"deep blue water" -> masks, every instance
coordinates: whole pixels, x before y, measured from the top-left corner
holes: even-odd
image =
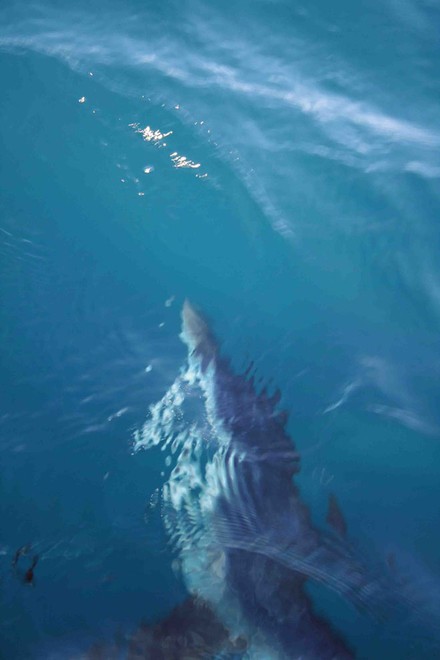
[[[211,320],[224,351],[240,369],[252,358],[262,381],[271,379],[282,390],[282,405],[290,412],[289,429],[304,458],[298,483],[318,525],[323,525],[328,491],[337,493],[347,520],[350,538],[376,557],[394,554],[437,622],[440,569],[440,351],[440,171],[439,6],[430,0],[315,3],[240,0],[234,4],[164,1],[94,7],[93,3],[2,5],[0,40],[1,117],[0,280],[0,466],[0,655],[6,659],[75,658],[89,644],[164,616],[185,596],[184,582],[176,577],[160,521],[145,521],[151,495],[166,479],[164,456],[160,449],[132,454],[133,433],[143,425],[150,405],[161,398],[178,373],[186,352],[179,338],[181,305],[188,296]],[[384,634],[368,621],[316,594],[316,603],[363,658],[436,658],[429,637],[440,643],[436,626],[429,624],[412,651],[408,641]],[[22,584],[10,567],[15,551],[26,543],[39,555],[34,588]]]

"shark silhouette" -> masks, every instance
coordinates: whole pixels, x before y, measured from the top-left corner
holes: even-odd
[[[198,311],[186,300],[182,313],[183,326],[182,337],[188,347],[190,358],[203,378],[209,376],[210,390],[208,394],[211,415],[218,420],[229,441],[217,469],[221,476],[211,523],[215,536],[225,555],[225,579],[230,586],[243,613],[257,623],[269,645],[277,649],[281,657],[316,659],[348,659],[354,657],[350,649],[328,623],[314,613],[311,601],[304,588],[308,578],[328,585],[360,605],[368,603],[368,591],[376,588],[366,577],[365,572],[339,544],[326,539],[313,527],[308,509],[301,499],[293,478],[299,469],[299,456],[286,430],[287,415],[278,409],[280,395],[277,391],[271,398],[264,392],[257,394],[250,372],[240,375],[233,372],[227,359],[220,354],[219,346],[207,323]],[[330,520],[337,518],[339,531],[342,526],[342,515],[333,496]]]
[[[178,455],[177,442],[182,433],[172,432],[172,417],[181,418],[182,383],[196,384],[203,393],[202,400],[211,431],[192,451],[185,441],[167,488],[163,519],[179,550],[190,596],[164,622],[142,628],[137,635],[137,649],[144,649],[130,658],[239,658],[245,652],[247,657],[306,660],[349,660],[355,653],[330,623],[316,613],[306,589],[308,580],[325,585],[359,608],[380,615],[388,606],[394,587],[387,577],[365,566],[346,540],[346,524],[335,495],[330,495],[327,522],[334,530],[326,535],[313,525],[309,511],[294,480],[299,468],[300,458],[286,430],[287,414],[279,408],[280,393],[269,396],[265,390],[257,392],[249,369],[243,374],[236,374],[223,354],[207,322],[191,303],[186,300],[182,312],[182,339],[188,347],[188,372],[174,383],[162,401],[150,409],[152,420],[144,426],[144,437],[154,437],[153,444],[159,444],[159,436],[166,435]],[[208,452],[203,459],[201,447]]]
[[[162,620],[141,624],[134,632],[117,638],[113,644],[95,644],[85,657],[95,660],[124,658],[128,660],[236,660],[349,660],[355,657],[353,649],[324,617],[318,615],[306,587],[310,581],[323,585],[376,619],[396,619],[398,638],[410,634],[408,652],[414,649],[413,631],[405,622],[408,609],[418,626],[428,612],[422,599],[414,597],[412,583],[396,579],[396,562],[389,560],[389,570],[363,561],[347,539],[347,525],[335,494],[330,494],[326,519],[330,534],[315,527],[295,481],[301,460],[286,430],[287,415],[280,407],[280,392],[269,396],[266,390],[256,391],[251,365],[243,374],[236,373],[221,350],[205,318],[186,300],[182,312],[182,339],[188,347],[188,362],[161,400],[150,406],[150,414],[142,428],[134,437],[134,450],[155,446],[171,450],[166,465],[174,464],[158,498],[151,497],[154,511],[159,501],[161,517],[178,557],[174,563],[190,594]],[[430,657],[437,657],[440,646],[433,640],[435,651]]]

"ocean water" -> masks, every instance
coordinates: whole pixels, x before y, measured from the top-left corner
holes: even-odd
[[[289,432],[302,456],[302,471],[295,479],[318,527],[324,527],[328,494],[336,493],[346,519],[350,541],[366,556],[392,558],[423,612],[411,628],[376,623],[310,586],[315,605],[362,659],[440,658],[440,406],[440,199],[439,4],[431,0],[313,3],[277,0],[202,2],[49,3],[45,0],[29,4],[4,2],[0,8],[1,150],[0,244],[0,506],[0,657],[7,659],[79,658],[94,643],[129,633],[142,621],[157,622],[185,598],[189,582],[175,568],[175,556],[154,502],[169,478],[171,454],[164,436],[147,451],[135,451],[134,440],[179,374],[187,352],[179,338],[182,303],[187,297],[202,310],[237,371],[253,360],[259,380],[280,387]],[[35,553],[39,556],[33,587],[21,579]],[[12,566],[16,551],[27,544],[31,549]]]

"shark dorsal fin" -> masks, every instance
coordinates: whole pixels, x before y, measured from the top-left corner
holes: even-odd
[[[336,497],[333,493],[330,493],[328,500],[328,509],[327,514],[326,521],[332,528],[335,531],[342,537],[346,537],[347,527],[346,522],[338,501]]]

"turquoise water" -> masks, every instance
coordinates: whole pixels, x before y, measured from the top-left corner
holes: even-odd
[[[1,94],[0,309],[1,412],[0,655],[5,658],[74,658],[91,644],[166,615],[185,595],[185,582],[175,572],[160,520],[146,518],[151,496],[168,479],[164,451],[132,452],[133,434],[144,424],[150,406],[164,397],[186,357],[179,337],[182,300],[192,299],[211,321],[224,351],[239,369],[253,359],[262,382],[271,379],[282,391],[282,405],[290,414],[289,429],[302,455],[302,470],[297,481],[317,525],[324,525],[328,493],[336,492],[347,521],[349,537],[366,554],[383,557],[394,554],[399,568],[425,603],[426,626],[390,633],[317,591],[314,602],[362,658],[436,658],[440,559],[440,419],[438,396],[440,377],[440,236],[439,9],[435,2],[312,3],[268,1],[225,3],[161,2],[95,6],[91,3],[2,5],[0,41]],[[15,551],[27,543],[39,557],[33,588],[24,584],[10,567]]]

